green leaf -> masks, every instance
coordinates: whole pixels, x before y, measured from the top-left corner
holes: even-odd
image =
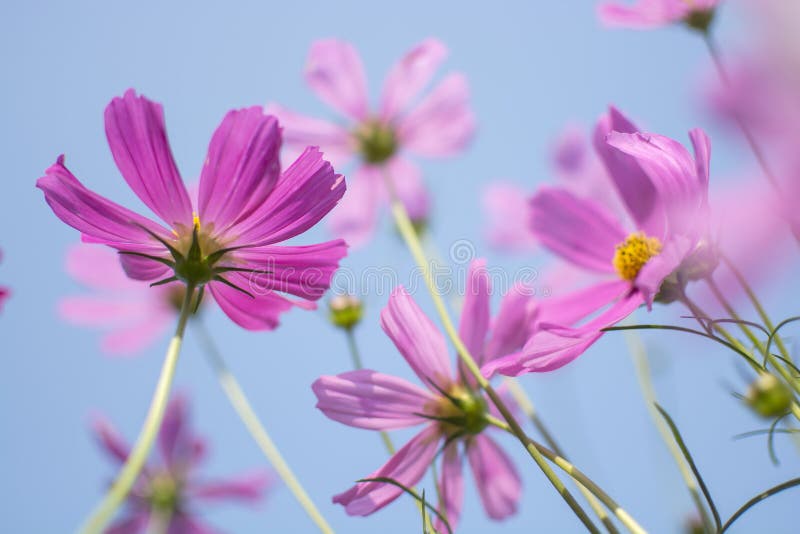
[[[391,478],[385,477],[376,477],[374,478],[370,478],[360,479],[356,481],[360,483],[369,482],[386,483],[402,489],[406,493],[414,498],[422,506],[423,510],[427,509],[443,522],[449,534],[454,534],[446,518],[437,510],[426,502],[424,498],[419,495],[412,489],[405,486]]]
[[[748,501],[733,514],[719,530],[720,534],[724,533],[730,526],[750,508],[762,501],[786,489],[800,485],[800,478],[795,478],[771,488],[761,493]]]

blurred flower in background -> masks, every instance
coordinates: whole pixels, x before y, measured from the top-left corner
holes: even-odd
[[[205,456],[206,442],[194,434],[189,425],[188,402],[184,396],[176,395],[170,402],[158,436],[158,449],[159,461],[154,461],[145,466],[126,502],[127,506],[122,517],[106,531],[110,534],[136,534],[148,532],[167,532],[171,534],[196,534],[217,532],[202,521],[199,512],[211,504],[227,501],[253,504],[260,501],[271,483],[271,475],[262,471],[216,481],[209,481],[198,477],[197,471]],[[129,454],[129,447],[107,420],[97,415],[93,422],[93,429],[99,444],[112,460],[122,465]]]
[[[353,246],[364,244],[373,234],[377,222],[378,208],[388,201],[384,174],[391,176],[398,195],[405,205],[411,219],[421,225],[428,219],[430,202],[419,168],[406,158],[406,154],[428,157],[450,157],[466,148],[475,130],[475,120],[469,104],[469,92],[466,79],[462,73],[452,73],[444,77],[425,97],[419,98],[447,56],[447,48],[439,41],[430,37],[414,47],[393,66],[385,80],[377,110],[371,110],[363,64],[357,51],[351,44],[337,39],[320,40],[312,44],[305,70],[306,81],[313,91],[344,118],[344,125],[301,115],[274,104],[267,105],[267,112],[276,115],[284,128],[284,136],[288,147],[319,146],[339,169],[355,156],[357,163],[348,180],[348,193],[331,218],[332,231]]]
[[[713,19],[715,9],[722,0],[638,0],[628,5],[616,2],[604,2],[598,8],[598,13],[602,22],[608,26],[641,29],[648,29],[678,23],[685,23],[690,27],[698,30],[705,31]]]
[[[5,300],[9,297],[10,294],[9,289],[3,286],[0,286],[0,311],[2,311],[3,304]],[[2,251],[0,251],[0,261],[2,261]]]

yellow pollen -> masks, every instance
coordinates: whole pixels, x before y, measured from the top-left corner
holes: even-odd
[[[625,280],[634,280],[638,275],[643,266],[654,256],[658,255],[662,249],[662,244],[656,237],[647,237],[644,233],[640,232],[631,234],[620,244],[616,248],[612,263],[620,277]]]
[[[200,219],[198,214],[197,213],[193,213],[193,226],[199,229],[200,227]]]

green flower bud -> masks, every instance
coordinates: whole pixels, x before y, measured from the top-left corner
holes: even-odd
[[[793,399],[792,394],[786,385],[773,375],[768,373],[761,373],[750,386],[745,397],[745,399],[749,406],[759,415],[766,418],[771,418],[783,415],[789,411]]]
[[[363,315],[363,303],[356,297],[348,295],[340,295],[332,298],[329,302],[329,319],[334,326],[347,330],[354,328],[360,321]]]

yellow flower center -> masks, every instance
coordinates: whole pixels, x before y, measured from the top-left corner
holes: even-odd
[[[612,263],[617,272],[622,279],[631,281],[635,279],[644,265],[653,257],[659,254],[662,249],[662,244],[656,237],[649,237],[640,232],[631,234],[620,244],[616,248]]]

